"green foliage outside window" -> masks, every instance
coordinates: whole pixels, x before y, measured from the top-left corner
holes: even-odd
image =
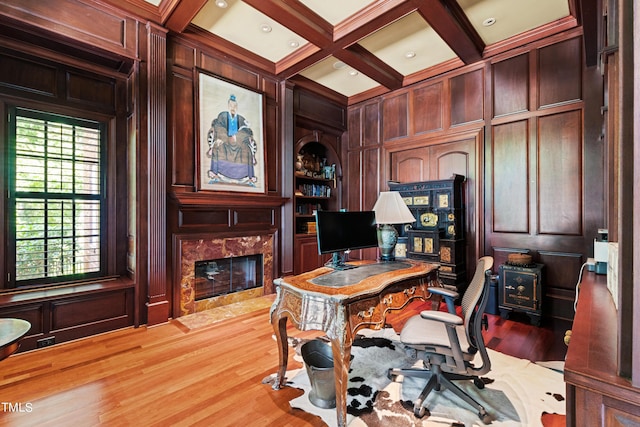
[[[25,110],[17,110],[15,117],[15,139],[12,196],[15,225],[15,283],[31,282],[41,279],[49,280],[80,277],[101,272],[103,189],[101,164],[102,130],[99,123],[82,121]]]

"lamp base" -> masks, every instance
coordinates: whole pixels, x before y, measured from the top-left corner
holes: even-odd
[[[381,253],[380,258],[381,261],[395,261],[395,248],[397,241],[398,233],[395,227],[388,224],[384,224],[379,226],[377,231],[378,245]]]

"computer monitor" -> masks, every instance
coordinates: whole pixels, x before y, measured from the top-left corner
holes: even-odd
[[[332,254],[332,259],[325,265],[335,269],[344,269],[355,267],[344,262],[342,253],[346,251],[378,246],[377,235],[377,229],[374,211],[316,211],[316,229],[319,254]]]

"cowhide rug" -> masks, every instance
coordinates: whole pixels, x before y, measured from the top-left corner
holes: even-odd
[[[389,367],[401,367],[420,366],[420,362],[407,357],[396,333],[391,328],[379,331],[361,330],[353,344],[347,398],[348,423],[350,427],[366,427],[483,426],[476,411],[449,391],[431,393],[426,399],[427,413],[421,420],[414,416],[412,399],[416,398],[426,383],[426,379],[408,377],[398,378],[394,383],[386,377]],[[486,385],[483,390],[477,389],[471,381],[457,381],[458,385],[483,404],[494,420],[491,425],[497,427],[542,426],[541,418],[544,413],[565,415],[565,386],[562,372],[537,365],[527,360],[519,359],[489,350],[492,369],[483,379]],[[320,409],[309,402],[308,395],[311,388],[306,369],[287,371],[288,386],[304,389],[304,394],[290,402],[291,406],[319,416],[330,426],[337,426],[335,409]],[[296,350],[296,358],[302,359],[298,354],[302,342],[293,343]],[[266,378],[265,383],[273,379],[273,375]]]

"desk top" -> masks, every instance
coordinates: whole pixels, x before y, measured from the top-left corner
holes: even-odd
[[[295,276],[289,276],[274,280],[275,284],[310,293],[322,294],[326,296],[345,297],[352,297],[367,293],[374,293],[383,289],[390,284],[403,280],[425,276],[429,273],[438,269],[439,265],[410,259],[404,259],[392,262],[360,261],[352,261],[348,262],[359,267],[348,270],[334,270],[328,267],[323,267]]]
[[[580,291],[576,313],[574,318],[571,337],[566,356],[564,374],[565,382],[635,402],[639,402],[640,390],[633,387],[628,379],[619,376],[617,372],[617,355],[618,317],[616,309],[606,283],[606,275],[598,275],[588,271],[583,277],[580,287]]]

